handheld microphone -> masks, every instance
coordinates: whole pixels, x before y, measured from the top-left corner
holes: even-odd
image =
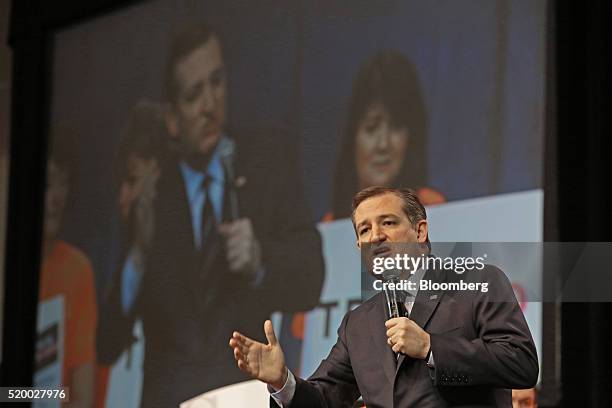
[[[404,303],[405,299],[405,294],[403,291],[396,289],[400,282],[400,270],[386,270],[381,274],[383,285],[383,290],[385,295],[386,305],[386,310],[388,319],[406,316],[406,308]],[[389,286],[393,286],[392,290]]]
[[[237,185],[234,172],[234,164],[235,142],[231,139],[224,136],[219,141],[219,156],[225,171],[226,179],[226,186],[229,190],[227,196],[229,200],[229,212],[228,217],[231,222],[239,218],[239,212],[237,192],[236,189]]]

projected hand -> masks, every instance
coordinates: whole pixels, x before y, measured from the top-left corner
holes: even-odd
[[[219,226],[219,231],[225,242],[226,257],[231,271],[242,273],[249,275],[254,275],[261,266],[261,250],[259,242],[256,236],[250,219],[246,218],[242,218],[231,222],[227,222]]]
[[[264,331],[269,344],[264,344],[251,339],[238,332],[234,332],[229,342],[229,346],[233,349],[235,359],[239,368],[251,377],[267,383],[277,390],[282,388],[287,378],[288,373],[282,349],[276,338],[271,321],[267,319],[264,324]]]

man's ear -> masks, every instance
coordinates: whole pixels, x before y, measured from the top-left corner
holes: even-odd
[[[165,120],[168,133],[170,137],[174,138],[178,138],[179,134],[179,130],[178,119],[175,110],[174,106],[167,104],[165,111]]]
[[[356,244],[359,249],[361,249],[361,245],[355,224],[353,222],[353,226],[355,234],[356,240]]]
[[[416,227],[417,237],[417,242],[420,243],[424,243],[427,241],[428,235],[428,224],[426,220],[421,220],[417,223]]]

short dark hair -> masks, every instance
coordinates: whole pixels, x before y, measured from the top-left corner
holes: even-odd
[[[361,190],[355,194],[352,203],[352,208],[351,219],[356,233],[355,216],[355,212],[358,206],[364,201],[370,198],[388,194],[394,194],[402,200],[402,208],[411,224],[416,225],[419,221],[427,219],[426,211],[415,192],[409,188],[396,188],[380,186],[372,186]],[[431,250],[431,245],[428,236],[426,242],[429,249]]]
[[[118,184],[128,176],[129,158],[136,157],[145,159],[158,158],[164,153],[167,139],[168,139],[162,107],[158,104],[145,100],[140,100],[132,109],[130,113],[126,124],[121,133],[119,145],[115,162],[115,171]]]
[[[392,122],[397,125],[407,127],[412,138],[422,139],[426,132],[427,118],[424,99],[415,65],[399,52],[393,51],[382,51],[374,56],[363,65],[354,81],[352,94],[349,106],[347,131],[351,138],[355,136],[359,122],[373,103],[381,103],[388,111]]]
[[[166,98],[167,102],[175,103],[178,95],[178,88],[175,76],[175,69],[179,62],[200,47],[208,42],[212,38],[218,38],[221,44],[219,33],[212,24],[202,22],[190,26],[176,34],[171,43],[166,61],[164,78]],[[222,46],[220,43],[221,51],[223,54]]]

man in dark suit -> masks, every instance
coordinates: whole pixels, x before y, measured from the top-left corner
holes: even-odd
[[[271,406],[298,407],[351,407],[360,394],[368,408],[383,407],[511,407],[510,388],[528,388],[534,386],[538,376],[538,363],[534,344],[525,320],[507,279],[499,269],[488,267],[458,276],[453,270],[421,270],[424,279],[437,283],[459,281],[487,283],[487,291],[445,291],[419,290],[414,301],[406,301],[408,316],[387,319],[384,294],[379,293],[354,310],[346,314],[338,330],[338,340],[328,356],[308,380],[297,379],[285,366],[283,353],[269,320],[263,326],[269,344],[263,344],[235,331],[230,341],[238,367],[246,373],[267,383],[271,394]],[[389,255],[389,243],[414,243],[428,249],[428,229],[425,210],[412,190],[371,187],[357,193],[353,203],[353,220],[357,237],[357,244],[363,251],[365,246],[383,249],[375,252],[380,256]]]
[[[296,155],[283,132],[273,129],[228,130],[226,124],[226,84],[224,60],[218,35],[206,24],[188,28],[176,38],[170,50],[166,77],[169,106],[166,115],[167,127],[172,143],[161,161],[161,169],[153,205],[155,218],[152,241],[144,256],[144,267],[136,296],[125,290],[120,277],[109,298],[105,318],[108,324],[101,326],[103,354],[108,361],[114,359],[129,341],[133,318],[142,317],[145,340],[144,375],[141,405],[146,407],[175,406],[208,390],[243,380],[245,376],[233,367],[233,362],[225,357],[226,345],[225,338],[237,327],[250,332],[274,310],[293,311],[309,310],[317,304],[323,281],[323,267],[320,239],[306,207],[298,174]],[[128,250],[123,273],[128,275],[133,252]],[[288,278],[301,290],[289,293],[286,288]]]

